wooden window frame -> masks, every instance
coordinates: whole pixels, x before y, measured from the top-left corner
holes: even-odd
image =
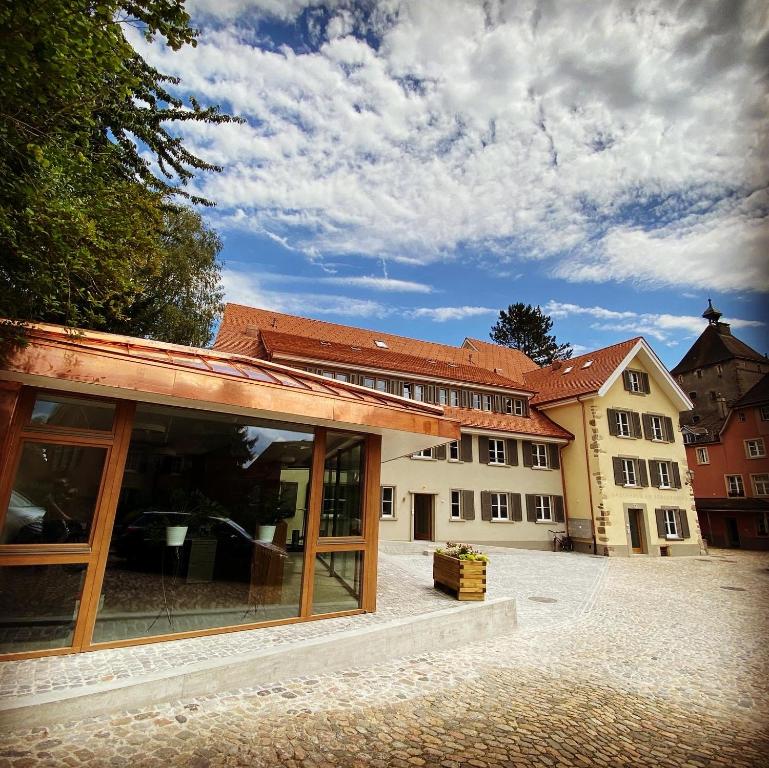
[[[308,495],[306,536],[298,617],[103,642],[93,642],[93,635],[105,573],[110,543],[132,432],[137,401],[100,397],[85,393],[23,386],[18,394],[6,438],[4,456],[0,456],[0,515],[5,516],[23,444],[26,440],[88,446],[105,447],[107,451],[88,544],[58,545],[0,545],[0,566],[81,564],[86,567],[71,645],[63,647],[0,654],[0,661],[65,655],[86,651],[125,647],[326,619],[375,611],[380,499],[381,435],[314,427],[313,455]],[[326,438],[329,431],[356,434],[364,439],[364,460],[361,497],[363,531],[361,536],[326,538],[319,537],[323,496]],[[362,556],[361,592],[357,608],[325,614],[312,614],[315,557],[325,552],[360,552]],[[112,432],[67,429],[57,430],[27,424],[38,392],[115,402],[116,409]],[[204,416],[208,411],[193,408]]]

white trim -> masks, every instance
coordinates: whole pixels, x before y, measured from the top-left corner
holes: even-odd
[[[680,411],[693,409],[693,404],[674,379],[645,340],[641,338],[635,345],[598,390],[597,395],[602,398],[620,377],[625,369],[632,361],[640,351],[644,352],[654,368],[669,386],[672,391],[673,399],[677,399],[680,407],[676,410]]]

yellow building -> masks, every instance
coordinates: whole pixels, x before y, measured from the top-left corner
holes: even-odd
[[[603,555],[691,555],[700,552],[701,541],[684,444],[678,428],[678,413],[693,406],[644,339],[636,338],[525,374],[526,384],[537,393],[530,402],[576,438],[563,448],[564,492],[569,530],[578,550]]]

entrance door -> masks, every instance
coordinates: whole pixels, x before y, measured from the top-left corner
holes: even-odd
[[[433,496],[428,494],[414,494],[414,539],[418,540],[433,541]]]
[[[644,552],[643,539],[643,509],[628,509],[628,514],[630,533],[632,552],[636,554],[641,554]]]
[[[727,538],[727,547],[740,548],[740,540],[737,522],[736,518],[725,518],[725,522]]]

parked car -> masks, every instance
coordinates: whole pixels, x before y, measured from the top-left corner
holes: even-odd
[[[46,512],[45,508],[39,506],[22,494],[14,490],[12,490],[3,528],[0,534],[0,543],[6,544],[21,543],[32,543],[40,540],[43,518]]]
[[[175,566],[172,560],[177,554],[169,555],[165,532],[166,526],[188,526],[192,515],[184,512],[170,512],[151,510],[140,514],[116,531],[113,541],[114,553],[125,559],[132,568],[156,571],[163,567],[169,570]],[[192,540],[197,539],[216,540],[213,579],[224,579],[249,580],[254,546],[262,546],[237,523],[229,518],[211,517],[206,522],[206,532],[189,531],[178,553],[181,573],[187,573]]]

